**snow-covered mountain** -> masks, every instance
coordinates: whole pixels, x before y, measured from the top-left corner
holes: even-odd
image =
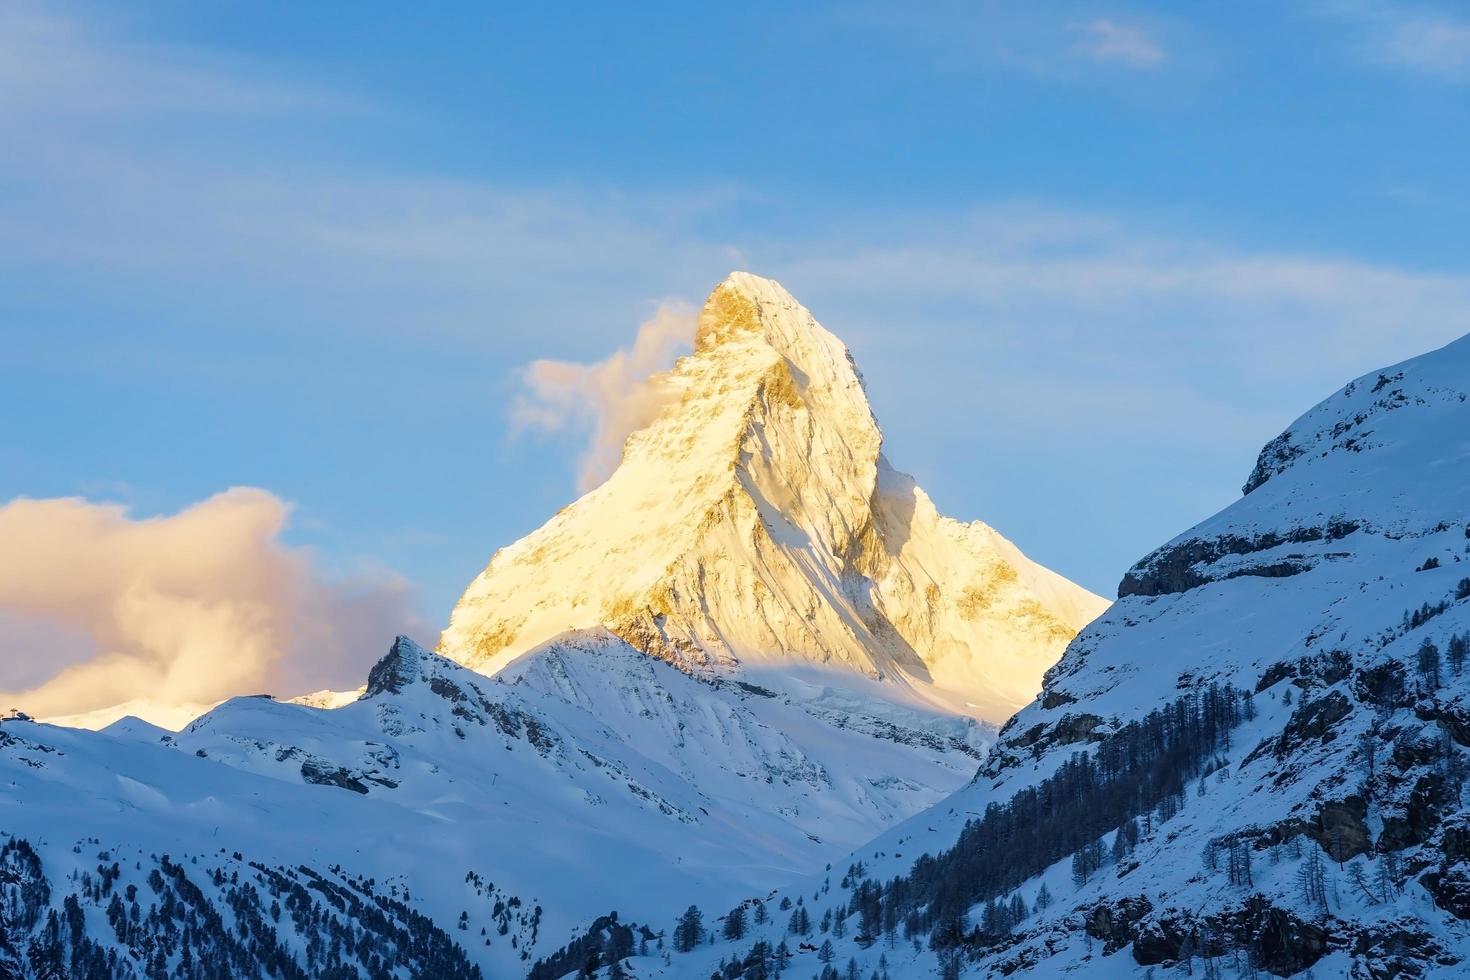
[[[621,464],[609,479],[535,532],[498,552],[456,606],[439,648],[452,659],[491,674],[568,629],[602,627],[640,650],[693,672],[742,677],[779,688],[793,675],[858,675],[882,682],[888,696],[1000,723],[1031,698],[1065,642],[1107,606],[1103,600],[1025,558],[1011,542],[980,522],[964,524],[942,517],[912,480],[889,467],[861,377],[847,349],[775,282],[736,272],[714,290],[700,315],[694,351],[659,381],[671,403],[654,422],[628,439]]]
[[[945,802],[887,831],[826,873],[770,896],[766,925],[672,962],[633,960],[641,975],[704,976],[733,957],[767,961],[783,941],[804,974],[823,967],[814,951],[827,942],[838,970],[852,960],[860,976],[1163,976],[1166,971],[1209,976],[1464,976],[1470,968],[1470,815],[1463,804],[1470,727],[1470,337],[1442,349],[1356,380],[1313,409],[1265,447],[1239,501],[1148,555],[1123,577],[1118,601],[1074,640],[1035,700],[1008,723],[977,779]],[[791,934],[798,904],[813,926]],[[705,919],[720,928],[725,909],[710,904]]]
[[[961,787],[972,776],[1002,719],[1036,692],[1044,669],[1104,602],[1031,562],[989,527],[943,519],[912,481],[889,468],[859,377],[845,348],[775,283],[736,274],[715,290],[702,316],[696,350],[661,381],[680,395],[649,427],[630,438],[623,463],[608,482],[496,557],[457,607],[436,655],[400,637],[357,692],[230,699],[175,733],[126,717],[97,734],[7,720],[0,741],[0,977],[68,962],[79,976],[252,976],[517,976],[609,911],[664,931],[692,894],[721,905],[803,877]]]
[[[173,930],[196,929],[189,961],[225,954],[211,924],[242,902],[265,909],[297,886],[307,891],[302,920],[269,928],[308,976],[340,960],[368,970],[360,950],[398,962],[401,976],[444,976],[418,957],[425,943],[495,976],[521,976],[546,949],[555,949],[610,908],[663,929],[690,893],[729,901],[812,870],[945,792],[932,781],[963,782],[979,754],[959,737],[911,729],[912,738],[844,726],[753,685],[693,677],[630,648],[608,633],[568,634],[509,671],[490,679],[400,638],[373,670],[361,699],[332,710],[256,696],[229,700],[176,734],[131,718],[96,733],[14,720],[0,723],[0,847],[36,856],[10,868],[0,857],[0,897],[37,902],[35,914],[0,916],[0,952],[60,948],[62,959],[108,957],[116,976],[148,976],[151,951]],[[369,905],[392,899],[382,931],[357,951],[332,937],[357,915],[327,910],[339,888]],[[140,892],[141,925],[118,933],[105,916],[112,893]],[[78,901],[86,928],[48,937],[47,907],[62,909],[67,895]],[[231,975],[262,975],[276,944],[235,951]],[[188,976],[179,938],[166,953],[169,976]],[[408,927],[429,929],[421,943],[403,947],[393,933]],[[170,894],[190,907],[168,922]],[[120,869],[105,891],[97,885],[115,863]],[[156,870],[167,880],[161,891],[148,883]]]

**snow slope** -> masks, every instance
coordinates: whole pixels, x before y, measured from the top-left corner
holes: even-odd
[[[45,723],[66,727],[96,730],[105,728],[124,718],[146,718],[152,723],[173,731],[178,731],[219,704],[162,702],[149,699],[134,699],[107,707],[79,714],[47,716],[39,719]]]
[[[332,710],[256,697],[230,699],[177,734],[128,718],[99,733],[11,721],[0,727],[0,839],[24,838],[41,853],[59,903],[67,869],[78,866],[75,849],[222,861],[227,873],[262,864],[393,883],[413,893],[412,907],[450,931],[461,911],[489,904],[467,893],[490,881],[496,902],[516,899],[529,918],[514,920],[512,947],[481,908],[475,929],[489,925],[492,944],[465,943],[468,957],[490,976],[520,976],[539,949],[564,943],[586,921],[614,907],[645,922],[668,920],[681,896],[694,892],[735,899],[749,890],[814,869],[968,776],[977,762],[963,726],[911,743],[823,722],[771,692],[695,679],[602,633],[567,636],[525,663],[555,694],[544,693],[521,676],[483,677],[401,639],[374,669],[362,699]]]
[[[863,977],[885,965],[892,976],[973,975],[1128,977],[1202,971],[1205,976],[1464,976],[1470,965],[1470,821],[1462,800],[1470,738],[1470,671],[1449,654],[1470,636],[1470,337],[1439,350],[1356,380],[1310,411],[1265,447],[1239,501],[1148,555],[1124,576],[1118,602],[1078,636],[1046,678],[1043,694],[1011,720],[975,781],[938,806],[898,825],[803,885],[780,890],[766,903],[803,898],[813,921],[853,901],[857,880],[872,882],[890,899],[896,875],[932,904],[940,893],[913,875],[917,856],[943,856],[994,804],[1009,804],[1088,752],[1093,764],[1152,710],[1187,710],[1221,697],[1234,717],[1201,766],[1165,773],[1183,792],[1133,811],[1141,839],[1113,855],[1114,832],[1124,818],[1100,825],[1085,806],[1046,811],[1040,822],[1082,834],[1058,861],[1045,854],[1015,855],[1027,869],[999,887],[971,887],[970,935],[937,940],[939,924],[922,922],[917,935],[858,939],[855,913],[840,939],[815,927],[809,936],[790,936],[784,911],[741,940],[704,947],[694,956],[631,961],[640,976],[702,976],[758,940],[787,941],[802,976],[822,967],[798,945],[832,941],[838,969],[853,959]],[[981,912],[992,896],[1008,901],[1019,894],[1026,917],[1008,928],[984,929]],[[1093,837],[1105,844],[1101,869],[1074,879],[1072,853]],[[1043,883],[1054,900],[1045,911],[1034,907]],[[855,861],[864,865],[851,883],[836,880]]]

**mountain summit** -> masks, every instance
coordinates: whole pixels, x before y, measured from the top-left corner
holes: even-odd
[[[669,405],[650,425],[628,437],[621,464],[609,479],[522,540],[499,551],[456,606],[439,648],[452,659],[490,674],[566,631],[603,627],[637,649],[696,674],[767,676],[776,666],[836,669],[886,683],[904,697],[999,723],[1030,699],[1066,642],[1107,606],[1105,601],[1031,561],[990,526],[944,519],[912,479],[890,468],[859,372],[847,348],[776,282],[736,272],[714,289],[700,314],[694,352],[659,380],[670,393]]]

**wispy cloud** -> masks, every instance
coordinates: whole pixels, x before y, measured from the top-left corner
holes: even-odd
[[[20,3],[7,8],[0,72],[9,72],[0,110],[0,176],[27,190],[0,203],[0,263],[125,283],[129,292],[150,279],[164,289],[186,278],[207,294],[207,317],[222,316],[218,294],[249,294],[256,321],[292,316],[316,330],[389,331],[471,347],[532,352],[554,336],[557,346],[607,350],[613,326],[647,292],[650,270],[692,299],[736,265],[789,278],[794,289],[845,290],[901,315],[917,290],[964,299],[966,317],[1003,316],[1007,322],[1105,324],[1116,342],[1189,323],[1170,343],[1179,350],[1237,350],[1242,333],[1270,349],[1290,344],[1334,372],[1364,356],[1393,356],[1462,328],[1467,292],[1463,274],[1424,272],[1351,258],[1242,248],[1120,216],[1028,205],[925,214],[873,208],[821,222],[834,233],[743,231],[735,244],[706,230],[745,198],[738,187],[694,187],[654,193],[625,193],[415,175],[388,178],[355,165],[324,175],[256,143],[212,153],[157,139],[189,105],[207,110],[214,124],[266,115],[292,137],[367,110],[357,100],[198,50],[142,45]],[[960,5],[947,10],[959,48],[1031,50],[1051,63],[1079,57],[1067,44],[1086,44],[1087,56],[1143,66],[1169,57],[1155,29],[1118,17],[1068,23],[1065,19]],[[625,382],[606,387],[612,366],[572,362],[532,368],[517,416],[526,425],[539,404],[542,426],[585,427],[593,440],[582,481],[604,471],[626,431],[620,407],[640,403]],[[1433,40],[1433,50],[1454,51],[1456,22],[1430,30],[1422,12],[1390,18],[1399,9],[1362,1],[1333,8]],[[890,25],[885,8],[869,7],[847,20],[865,32]],[[1280,359],[1257,357],[1242,369],[1263,370]],[[636,343],[619,370],[642,360]],[[594,399],[572,394],[573,376]]]
[[[260,489],[236,488],[164,517],[137,519],[120,506],[75,498],[19,499],[0,507],[0,538],[6,542],[6,561],[0,564],[0,608],[9,622],[27,626],[0,640],[0,691],[16,683],[26,686],[0,694],[0,704],[15,705],[39,715],[69,715],[140,698],[161,705],[212,703],[229,696],[266,691],[294,694],[327,686],[354,688],[395,631],[424,633],[424,624],[414,615],[412,589],[392,573],[376,572],[341,581],[321,573],[308,552],[286,546],[279,540],[290,510],[278,497]],[[39,664],[49,664],[51,676],[37,677]]]
[[[179,46],[134,41],[97,29],[84,20],[59,15],[37,4],[21,0],[0,7],[0,116],[88,117],[97,120],[134,112],[239,113],[262,115],[309,111],[362,111],[366,105],[333,91],[301,81],[282,82],[263,66]]]
[[[695,312],[688,304],[675,301],[662,303],[654,316],[640,325],[631,348],[619,350],[602,361],[588,363],[548,360],[536,360],[520,372],[525,391],[515,402],[512,418],[514,428],[556,432],[570,430],[586,431],[589,438],[579,463],[578,488],[584,492],[602,483],[619,462],[626,437],[647,425],[678,394],[668,385],[666,373],[678,352],[691,348],[696,326]]]
[[[888,432],[909,433],[912,450],[939,443],[931,417],[950,408],[994,440],[1025,435],[1029,449],[1055,443],[1071,454],[1137,437],[1152,459],[1227,433],[1242,458],[1287,415],[1346,378],[1470,330],[1470,272],[1420,269],[1341,254],[1241,245],[1209,233],[1205,223],[1030,203],[911,212],[874,200],[852,200],[838,213],[812,200],[766,198],[758,210],[740,185],[629,189],[454,178],[430,171],[386,173],[335,152],[331,135],[372,113],[376,135],[393,125],[392,112],[255,65],[192,49],[147,45],[22,4],[8,6],[0,41],[0,179],[0,269],[29,287],[49,274],[59,296],[83,292],[143,323],[159,309],[197,333],[278,329],[281,333],[390,334],[476,362],[452,381],[478,399],[514,366],[554,350],[563,360],[531,368],[501,404],[524,426],[587,434],[580,479],[584,488],[615,459],[625,433],[655,406],[643,385],[669,359],[678,330],[658,328],[612,361],[598,362],[647,295],[673,291],[694,301],[734,266],[778,277],[851,343],[869,376]],[[877,4],[820,27],[853,31],[885,52],[964,72],[993,68],[1063,81],[1155,78],[1140,69],[1185,70],[1203,44],[1181,23],[1018,7],[956,3],[943,9],[944,29]],[[1435,56],[1435,78],[1457,72],[1458,20],[1423,9],[1414,16],[1373,20],[1376,58],[1387,63],[1396,38]],[[141,357],[123,331],[83,334],[92,344],[58,344],[54,322],[9,328],[6,352],[63,359]],[[1006,426],[985,426],[1003,410]]]
[[[1083,24],[1075,25],[1075,29],[1081,36],[1077,43],[1077,51],[1094,61],[1138,69],[1156,68],[1166,60],[1166,53],[1160,43],[1146,30],[1140,26],[1123,24],[1103,17]]]
[[[370,115],[381,125],[393,111],[242,60],[196,49],[140,43],[24,2],[0,10],[0,180],[13,190],[0,205],[0,264],[49,269],[135,285],[152,280],[176,289],[181,278],[216,294],[248,287],[263,322],[286,316],[313,318],[318,328],[454,338],[458,342],[503,345],[508,336],[539,337],[545,322],[510,313],[506,296],[537,296],[551,319],[581,323],[563,303],[568,282],[614,294],[641,269],[659,265],[674,271],[725,266],[726,244],[690,241],[683,227],[731,201],[729,187],[706,186],[665,193],[628,193],[588,187],[523,186],[422,172],[389,177],[351,160],[306,164],[332,159],[331,134]]]
[[[1407,18],[1393,25],[1380,50],[1380,56],[1386,62],[1455,81],[1470,80],[1470,21],[1443,15],[1421,15]]]
[[[1470,19],[1442,8],[1410,3],[1390,3],[1379,0],[1330,0],[1322,5],[1327,13],[1355,27],[1358,32],[1357,48],[1364,61],[1405,70],[1425,76],[1458,83],[1470,81]]]
[[[1333,376],[1386,363],[1470,331],[1470,273],[1417,271],[1340,255],[1245,249],[1116,217],[1013,206],[976,210],[964,219],[937,224],[911,219],[908,234],[879,244],[850,246],[828,241],[790,259],[792,274],[834,292],[963,298],[976,318],[1001,317],[1035,339],[1035,330],[1064,331],[1083,347],[1103,348],[1121,343],[1167,340],[1172,358],[1195,357],[1202,363],[1230,364],[1255,378],[1308,369]],[[1135,351],[1155,374],[1166,352]],[[877,234],[853,231],[850,241],[877,241]]]
[[[1139,70],[1174,66],[1164,39],[1191,38],[1190,48],[1199,47],[1199,38],[1177,19],[1151,15],[1146,24],[1133,17],[1091,16],[1096,5],[941,2],[923,5],[923,17],[910,8],[878,3],[839,4],[820,15],[825,26],[851,32],[866,43],[913,52],[922,52],[926,65],[950,72],[1000,71],[1053,82],[1080,83],[1119,68]]]

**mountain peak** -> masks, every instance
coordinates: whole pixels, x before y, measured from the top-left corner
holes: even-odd
[[[1400,444],[1397,434],[1415,437],[1420,426],[1456,409],[1470,398],[1470,335],[1441,348],[1357,378],[1305,414],[1263,448],[1254,469],[1242,490],[1247,495],[1298,465],[1337,465],[1344,457],[1381,450],[1396,452]]]
[[[776,282],[736,272],[715,288],[701,313],[694,354],[680,360],[666,380],[678,397],[648,426],[629,437],[621,464],[609,479],[532,534],[497,553],[456,606],[439,648],[450,658],[490,673],[568,629],[604,627],[641,651],[691,671],[745,672],[805,665],[890,683],[913,697],[997,721],[1030,699],[1066,641],[1106,603],[1029,561],[991,528],[942,519],[922,491],[889,467],[858,370],[846,347]]]
[[[732,342],[761,340],[779,354],[799,364],[814,358],[819,361],[838,360],[852,366],[851,358],[845,346],[829,332],[777,281],[738,271],[732,273],[712,290],[699,316],[695,340],[695,355],[706,354]]]
[[[364,696],[371,698],[385,693],[392,694],[401,693],[404,689],[418,680],[421,661],[428,652],[406,636],[398,635],[388,653],[370,669]]]

